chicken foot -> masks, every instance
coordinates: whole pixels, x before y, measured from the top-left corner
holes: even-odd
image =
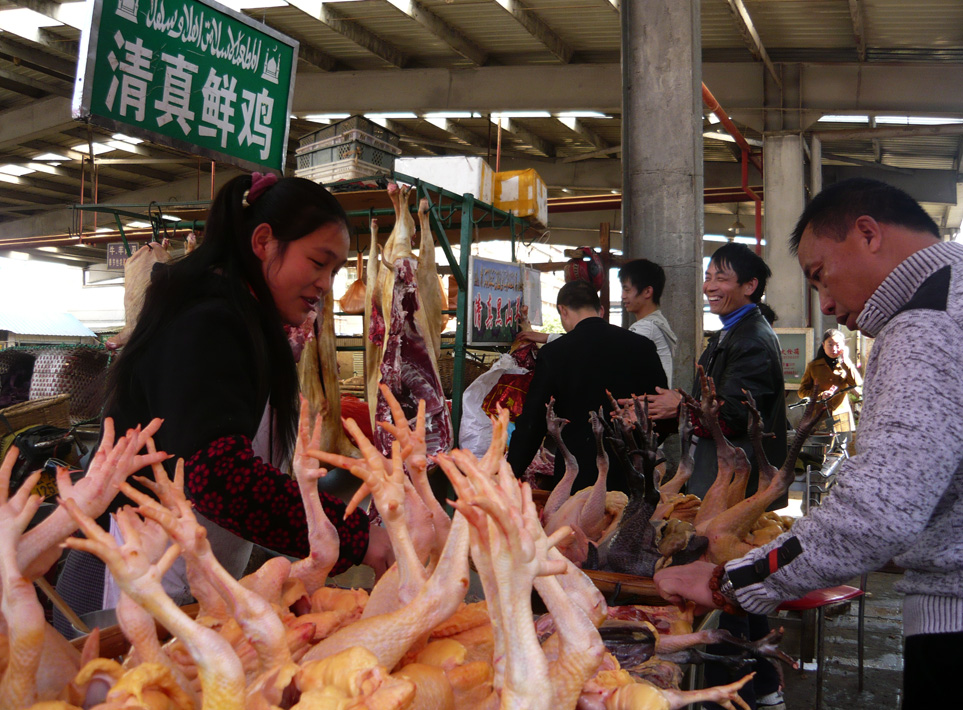
[[[41,661],[46,623],[43,610],[32,584],[23,574],[18,563],[17,546],[25,529],[39,508],[41,497],[29,494],[40,478],[40,471],[30,474],[15,495],[7,499],[10,468],[5,466],[0,488],[0,579],[3,585],[3,593],[0,608],[7,623],[8,660],[0,682],[0,707],[4,710],[28,707],[38,700],[36,678]]]
[[[468,525],[462,516],[456,515],[452,522],[452,528],[438,564],[428,580],[411,602],[397,610],[378,616],[364,618],[347,627],[336,632],[312,648],[303,658],[303,662],[324,658],[354,646],[362,646],[378,657],[378,664],[393,669],[415,641],[451,616],[463,600],[468,587],[468,550],[469,542]]]
[[[322,422],[320,414],[315,418],[313,428],[310,421],[308,401],[302,398],[297,441],[292,464],[305,510],[308,530],[309,556],[292,564],[289,576],[303,581],[308,596],[324,585],[331,570],[337,562],[340,552],[340,541],[338,531],[325,514],[316,482],[327,473],[326,469],[320,468],[316,460],[307,453],[310,449],[320,449]]]
[[[555,397],[551,397],[547,409],[547,430],[557,445],[557,455],[562,455],[565,463],[565,471],[562,477],[553,488],[542,510],[542,520],[548,522],[572,495],[572,487],[579,471],[577,461],[565,445],[562,438],[562,432],[569,420],[557,417],[554,411]]]
[[[185,644],[197,665],[203,694],[202,710],[244,710],[245,680],[241,663],[228,642],[215,631],[199,625],[184,613],[163,590],[161,579],[181,551],[177,545],[170,546],[158,563],[151,564],[141,550],[136,534],[127,523],[125,516],[118,514],[117,520],[125,541],[121,547],[110,534],[104,531],[71,500],[65,499],[63,504],[85,534],[86,538],[69,538],[65,544],[72,549],[79,549],[96,555],[104,561],[123,590]]]

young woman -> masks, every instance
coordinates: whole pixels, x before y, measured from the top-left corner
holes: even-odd
[[[848,392],[841,391],[853,388],[858,392],[862,384],[862,379],[857,369],[845,354],[845,339],[841,331],[834,329],[827,329],[823,335],[820,351],[816,358],[808,363],[798,390],[799,397],[803,398],[815,396],[824,399],[828,399],[829,416],[821,422],[821,431],[830,431],[834,429],[838,435],[848,436],[856,427]]]
[[[308,180],[256,174],[234,178],[218,192],[206,220],[204,238],[195,251],[181,260],[155,267],[136,328],[109,376],[106,415],[113,417],[118,432],[159,417],[165,420],[155,438],[158,448],[185,460],[185,488],[198,513],[205,519],[214,550],[226,568],[238,577],[248,562],[252,542],[295,558],[308,554],[306,519],[296,481],[277,467],[290,459],[297,431],[299,390],[296,363],[283,326],[299,326],[332,286],[332,280],[346,260],[349,243],[347,217],[336,199],[322,187]],[[333,574],[364,561],[381,571],[391,550],[381,527],[369,529],[367,517],[359,510],[344,520],[344,502],[321,492],[327,516],[340,532],[341,556]],[[175,598],[187,589],[169,588]]]

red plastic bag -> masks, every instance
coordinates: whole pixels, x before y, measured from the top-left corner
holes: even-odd
[[[504,373],[483,401],[482,410],[490,416],[497,416],[497,405],[509,411],[510,421],[515,421],[521,414],[527,392],[534,374],[532,371],[518,374]]]

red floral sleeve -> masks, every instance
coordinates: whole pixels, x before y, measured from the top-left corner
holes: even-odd
[[[199,512],[219,525],[243,538],[291,557],[306,557],[309,552],[306,516],[296,481],[254,455],[250,440],[244,436],[225,436],[215,440],[195,453],[185,464],[185,485],[189,496]],[[322,490],[320,494],[325,513],[338,530],[340,539],[340,557],[331,574],[338,574],[361,562],[367,550],[369,525],[367,516],[358,509],[344,520],[346,503]]]

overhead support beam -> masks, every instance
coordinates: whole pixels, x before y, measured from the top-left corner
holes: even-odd
[[[420,139],[421,137],[417,133],[393,120],[389,119],[383,119],[383,125],[385,129],[399,135],[401,142],[409,142],[416,145],[423,150],[433,155],[438,155],[442,153],[433,147],[424,144]],[[406,141],[408,136],[413,140]]]
[[[24,106],[0,112],[0,149],[18,146],[31,139],[67,129],[75,123],[71,116],[69,99],[61,97],[53,97],[32,102]]]
[[[76,60],[54,56],[23,43],[11,40],[10,37],[0,34],[0,57],[30,69],[53,76],[60,79],[72,82],[75,78]]]
[[[387,0],[387,2],[431,33],[440,40],[447,44],[456,52],[478,66],[484,65],[488,59],[488,54],[466,37],[458,30],[447,23],[422,4],[416,0]]]
[[[56,86],[52,84],[39,82],[22,75],[0,69],[0,88],[15,92],[35,99],[54,95],[68,97],[72,95],[71,89],[65,85]]]
[[[409,62],[408,55],[354,21],[345,16],[341,11],[332,9],[329,5],[321,0],[290,0],[289,5],[299,10],[388,63],[398,68],[404,68]]]
[[[305,73],[298,74],[293,111],[298,115],[317,113],[366,113],[408,111],[415,105],[422,112],[472,111],[484,114],[494,111],[533,110],[556,112],[583,110],[618,112],[621,106],[620,65],[616,63],[595,65],[581,64],[564,65],[490,66],[460,69],[442,68],[372,71],[340,71],[329,74]]]
[[[83,24],[77,21],[78,14],[71,12],[60,3],[47,0],[17,0],[16,6],[31,10],[52,19],[80,30],[85,30]]]
[[[609,156],[615,154],[621,154],[623,146],[619,145],[595,151],[579,154],[561,159],[559,162],[564,164],[578,162],[590,159]]]
[[[823,151],[822,154],[823,159],[849,164],[862,166],[905,175],[913,175],[916,170],[887,165],[877,162],[859,159]]]
[[[72,40],[68,40],[46,28],[40,28],[39,31],[41,42],[45,48],[58,52],[63,55],[76,58],[79,54],[79,43]]]
[[[4,249],[4,240],[43,235],[69,234],[74,227],[76,212],[69,208],[49,210],[32,217],[0,223],[0,249]],[[197,200],[198,187],[196,177],[191,177],[174,182],[167,181],[160,185],[138,191],[130,192],[100,202],[105,205],[116,204],[124,205],[158,203],[158,207],[162,209],[168,204],[189,202]],[[217,169],[213,187],[215,191],[232,178],[245,172],[230,167]],[[63,205],[63,200],[59,199],[58,204]]]
[[[472,146],[487,149],[489,145],[487,140],[449,119],[439,118],[425,118],[426,121],[456,138]]]
[[[939,124],[935,125],[907,126],[886,126],[873,128],[843,129],[820,131],[814,131],[813,135],[818,136],[820,140],[827,142],[837,140],[875,139],[957,135],[963,135],[963,124]]]
[[[580,119],[573,117],[556,117],[557,121],[570,130],[592,145],[597,149],[602,150],[610,147],[610,144],[582,122]]]
[[[313,46],[306,38],[296,33],[286,30],[286,34],[299,42],[298,55],[298,59],[304,61],[312,66],[327,72],[332,71],[336,68],[337,62],[334,58]]]
[[[863,13],[862,0],[848,0],[849,9],[853,27],[853,31],[856,43],[860,63],[866,61],[866,41],[863,17]]]
[[[778,86],[782,89],[782,81],[765,48],[755,28],[752,20],[742,0],[727,0],[730,9],[739,29],[751,52],[756,59],[762,61]]]
[[[919,202],[928,203],[956,205],[958,198],[957,173],[953,170],[918,169],[910,175],[881,170],[879,165],[866,167],[827,165],[823,164],[823,179],[826,186],[852,177],[870,178],[886,182],[905,191]]]
[[[519,140],[535,149],[547,157],[554,158],[556,154],[555,146],[547,140],[536,135],[513,119],[505,117],[499,117],[496,115],[491,117],[491,122],[497,125],[501,123],[502,130],[506,131]]]
[[[564,64],[568,64],[571,60],[574,51],[543,21],[539,18],[537,14],[518,0],[495,0],[495,2],[511,15],[530,34],[544,45],[548,50],[552,54]]]

